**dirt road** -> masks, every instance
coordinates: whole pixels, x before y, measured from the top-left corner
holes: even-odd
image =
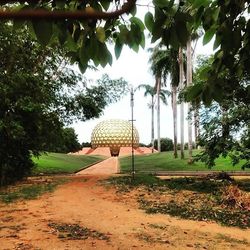
[[[58,187],[54,193],[46,194],[35,200],[25,201],[7,205],[1,204],[0,209],[0,249],[74,249],[249,249],[250,235],[250,230],[242,230],[235,228],[223,227],[215,223],[205,222],[198,222],[178,219],[165,215],[149,215],[138,209],[136,201],[129,197],[117,195],[115,189],[108,189],[97,182],[104,177],[87,175],[71,177],[69,182]],[[62,234],[50,225],[59,225],[63,223],[69,225],[76,224],[82,227],[86,227],[94,232],[95,235],[103,235],[106,237],[94,237],[90,236],[85,239],[73,239]]]
[[[45,194],[36,200],[18,202],[8,205],[0,203],[0,249],[18,249],[22,250],[37,249],[51,250],[91,249],[194,249],[250,249],[250,230],[242,230],[235,228],[223,227],[215,223],[183,220],[160,214],[148,215],[138,208],[137,199],[132,192],[127,195],[118,195],[115,188],[108,188],[100,184],[100,180],[107,178],[118,171],[118,165],[117,158],[110,158],[98,164],[80,172],[66,183],[58,187],[54,193]]]

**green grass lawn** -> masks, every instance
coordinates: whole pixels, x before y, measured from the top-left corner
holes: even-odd
[[[102,156],[75,155],[71,155],[59,153],[48,153],[40,156],[39,158],[33,157],[33,160],[36,165],[36,166],[33,171],[35,175],[40,173],[47,174],[71,173],[72,173],[98,161],[99,161],[106,158]]]
[[[135,155],[135,168],[136,172],[144,172],[167,171],[195,171],[199,170],[202,171],[209,170],[204,163],[200,162],[196,162],[191,165],[187,164],[187,159],[181,160],[180,158],[174,159],[172,150],[171,152],[167,152],[157,153],[146,155]],[[216,160],[216,165],[210,170],[219,170],[224,171],[237,170],[241,170],[241,164],[235,165],[237,166],[232,166],[229,158],[220,157],[220,158]],[[119,158],[120,164],[121,172],[131,172],[131,156],[127,157],[123,157]],[[187,156],[187,151],[186,154]]]

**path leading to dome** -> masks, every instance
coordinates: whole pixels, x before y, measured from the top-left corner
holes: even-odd
[[[80,171],[75,175],[110,175],[118,173],[119,171],[118,157],[111,157],[107,159],[94,165],[86,169]]]
[[[118,192],[118,189],[99,184],[103,177],[87,175],[89,176],[70,176],[68,182],[58,187],[54,192],[45,194],[34,200],[26,200],[14,203],[6,204],[0,202],[0,249],[26,250],[42,249],[47,250],[91,250],[95,249],[106,250],[126,250],[130,249],[149,250],[155,249],[160,250],[170,249],[190,250],[194,249],[207,250],[235,249],[240,250],[250,249],[250,229],[244,230],[237,228],[222,226],[213,222],[185,220],[161,214],[147,214],[139,207],[137,194],[133,192]],[[90,230],[85,238],[85,227]],[[145,195],[150,195],[147,190]],[[72,230],[76,227],[76,232]]]

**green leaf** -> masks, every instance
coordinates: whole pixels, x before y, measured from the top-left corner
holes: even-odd
[[[216,29],[214,28],[209,28],[211,29],[207,30],[203,38],[203,45],[205,45],[210,42],[214,35],[215,35]]]
[[[72,51],[76,52],[78,48],[77,49],[77,45],[70,34],[68,32],[67,34],[67,39],[65,43],[65,46],[71,51]]]
[[[145,27],[143,23],[140,19],[136,17],[131,17],[133,18],[130,18],[131,23],[137,25],[141,30],[142,32],[145,28]]]
[[[81,65],[86,66],[84,65],[88,65],[88,62],[90,58],[89,49],[89,45],[90,43],[88,39],[86,39],[85,42],[83,42],[81,47],[79,51],[79,56]]]
[[[102,43],[104,43],[104,42],[106,38],[105,31],[103,27],[98,27],[96,30],[96,36],[98,40]]]
[[[52,22],[44,21],[45,20],[41,20],[39,21],[34,21],[32,22],[34,31],[38,40],[41,44],[45,46],[49,43],[53,33],[53,26]]]
[[[153,16],[151,12],[147,12],[144,18],[145,25],[150,32],[152,32],[153,24],[154,24],[154,20]]]
[[[120,56],[122,49],[123,45],[124,44],[120,43],[119,39],[117,39],[115,45],[115,55],[117,60]]]
[[[107,48],[106,44],[104,43],[100,43],[100,49],[99,47],[100,52],[99,55],[100,65],[101,63],[102,67],[105,67],[107,64],[108,62],[110,66],[111,64],[112,66],[112,56],[108,49]]]
[[[92,35],[89,40],[89,46],[87,46],[87,50],[90,58],[96,63],[94,64],[97,64],[96,59],[98,58],[97,56],[99,52],[98,40],[97,40],[95,35]]]
[[[200,73],[200,76],[201,80],[207,80],[208,76],[209,69],[210,68],[206,67],[203,69],[202,70]]]
[[[157,40],[161,38],[163,30],[162,28],[157,25],[157,23],[154,23],[152,29],[152,36],[151,43],[153,43],[157,41]]]
[[[123,43],[127,44],[128,37],[129,31],[126,27],[125,25],[120,25],[119,28],[120,29],[119,38],[120,42]]]
[[[205,86],[204,86],[202,94],[201,92],[201,97],[203,101],[205,106],[209,106],[211,104],[212,100],[211,91],[208,85],[207,85]]]
[[[187,99],[188,101],[192,101],[197,98],[199,97],[199,96],[202,92],[203,85],[201,84],[196,84],[192,86],[191,86],[187,93]]]
[[[214,10],[213,14],[213,18],[216,23],[220,12],[220,7],[218,7]]]
[[[221,37],[218,35],[217,34],[214,42],[213,49],[214,50],[215,50],[220,46],[221,42]]]
[[[110,5],[110,0],[102,0],[101,3],[102,7],[106,10],[108,10],[108,9]]]
[[[130,12],[132,16],[135,16],[137,12],[137,8],[135,4],[134,6],[131,11],[132,12]]]
[[[165,0],[155,0],[153,1],[154,5],[155,5],[161,8],[168,7],[169,2]]]
[[[133,44],[131,48],[137,53],[139,51],[139,47],[138,44]]]
[[[130,36],[131,40],[130,38],[130,44],[135,42],[138,46],[141,43],[142,35],[140,28],[138,25],[133,24],[131,27]]]
[[[81,72],[83,75],[85,73],[88,66],[89,65],[84,64],[84,65],[80,62],[79,61],[78,65]]]
[[[141,35],[142,36],[141,39],[140,45],[144,50],[145,46],[145,36],[143,32]]]

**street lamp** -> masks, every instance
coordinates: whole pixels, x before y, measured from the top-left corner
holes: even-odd
[[[133,181],[135,177],[135,173],[134,158],[134,115],[133,111],[134,105],[134,90],[132,86],[131,88],[130,94],[131,98],[130,102],[131,108],[131,123],[132,129],[131,138],[132,136],[131,141],[131,147],[132,153],[131,151],[132,155],[131,157],[132,163],[131,161],[132,165],[132,177]]]

